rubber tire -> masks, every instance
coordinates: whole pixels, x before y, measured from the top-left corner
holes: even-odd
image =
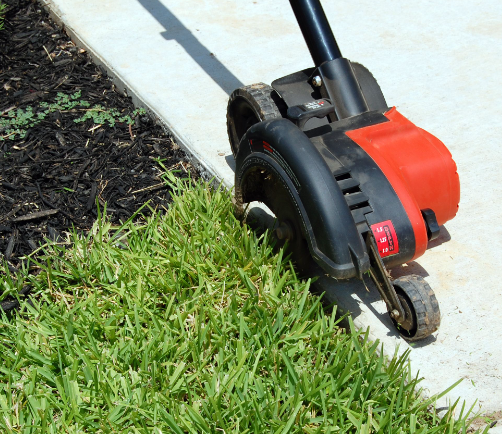
[[[399,332],[404,339],[410,342],[421,340],[429,336],[439,328],[440,324],[440,313],[439,304],[433,291],[427,282],[421,276],[415,275],[401,277],[392,282],[399,299],[405,310],[411,312],[413,322],[413,326],[410,330],[406,330],[393,320]]]
[[[352,61],[351,64],[367,104],[370,111],[377,110],[384,110],[388,108],[385,98],[376,80],[370,71],[361,64]]]
[[[283,117],[273,97],[279,98],[272,87],[263,83],[258,83],[246,86],[234,90],[230,96],[227,108],[227,130],[233,155],[236,157],[239,147],[240,140],[251,126],[259,122]]]

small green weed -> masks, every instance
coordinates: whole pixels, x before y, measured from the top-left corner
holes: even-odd
[[[368,341],[368,334],[339,329],[335,313],[326,315],[319,298],[309,293],[309,282],[300,281],[281,252],[275,255],[266,234],[259,238],[233,216],[230,193],[189,182],[183,186],[169,174],[168,180],[174,188],[173,203],[166,215],[154,214],[141,225],[129,221],[115,228],[101,215],[88,235],[71,235],[72,248],[48,244],[38,262],[41,274],[14,279],[7,274],[0,286],[13,293],[29,281],[35,287],[33,305],[23,304],[23,315],[0,316],[0,432],[10,433],[110,432],[119,433],[350,433],[466,433],[468,414],[463,407],[453,418],[456,405],[441,420],[428,411],[437,397],[424,401],[419,396],[419,379],[411,377],[407,356],[395,357],[388,364],[379,352],[379,344]]]
[[[4,131],[4,135],[0,135],[0,141],[9,138],[13,140],[17,138],[24,138],[28,129],[33,127],[41,122],[50,114],[57,111],[64,113],[85,111],[84,115],[75,119],[74,122],[79,123],[91,119],[96,124],[107,124],[113,128],[117,122],[130,124],[131,125],[135,124],[133,118],[139,114],[141,115],[146,113],[144,109],[136,109],[130,114],[121,114],[117,109],[106,109],[100,105],[96,105],[91,108],[89,102],[81,99],[81,91],[78,91],[72,95],[68,95],[63,93],[58,93],[53,103],[41,102],[36,110],[30,106],[25,109],[12,110],[5,115],[0,117],[0,131]]]
[[[93,120],[94,124],[107,124],[111,127],[115,126],[115,122],[126,123],[129,125],[135,124],[133,118],[137,115],[146,113],[144,109],[135,109],[132,114],[128,115],[123,115],[116,109],[106,109],[100,105],[96,105],[91,109],[87,110],[85,114],[81,117],[74,120],[75,123],[84,122],[89,119]]]
[[[43,102],[40,103],[40,107],[47,109],[41,113],[44,115],[38,119],[43,119],[50,113],[57,111],[65,112],[73,109],[78,106],[83,107],[89,107],[90,103],[84,100],[81,100],[81,91],[77,91],[72,95],[70,95],[59,92],[58,93],[53,103]]]
[[[5,14],[7,6],[7,5],[1,2],[0,3],[0,30],[3,30],[4,26]]]

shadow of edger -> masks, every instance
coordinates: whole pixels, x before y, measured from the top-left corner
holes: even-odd
[[[229,94],[235,89],[243,86],[243,83],[236,77],[232,73],[225,65],[218,60],[214,54],[195,37],[191,30],[186,27],[160,0],[137,0],[166,30],[160,34],[165,40],[175,40],[212,79],[222,90]]]

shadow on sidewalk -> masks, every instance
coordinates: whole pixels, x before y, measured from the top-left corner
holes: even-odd
[[[169,9],[158,0],[137,0],[166,30],[160,34],[167,40],[174,40],[183,47],[186,51],[213,80],[224,91],[229,94],[235,89],[243,86],[243,83],[236,77],[213,55],[192,33]]]

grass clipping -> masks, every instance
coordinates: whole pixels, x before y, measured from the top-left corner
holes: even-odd
[[[37,276],[16,282],[7,275],[1,283],[7,290],[30,279],[38,295],[34,305],[24,304],[22,312],[8,317],[3,313],[0,325],[0,431],[6,433],[64,432],[135,433],[377,433],[466,433],[465,419],[452,418],[453,409],[440,421],[429,410],[434,401],[417,399],[418,380],[410,377],[407,357],[395,358],[387,364],[366,335],[339,329],[334,314],[327,314],[320,304],[320,299],[309,292],[309,282],[301,282],[280,253],[274,254],[266,235],[259,238],[233,216],[230,193],[203,185],[181,184],[172,177],[171,182],[178,182],[169,211],[164,215],[156,214],[141,225],[128,222],[116,229],[102,217],[87,236],[71,235],[71,249],[56,245],[46,247],[38,265],[44,270]]]

